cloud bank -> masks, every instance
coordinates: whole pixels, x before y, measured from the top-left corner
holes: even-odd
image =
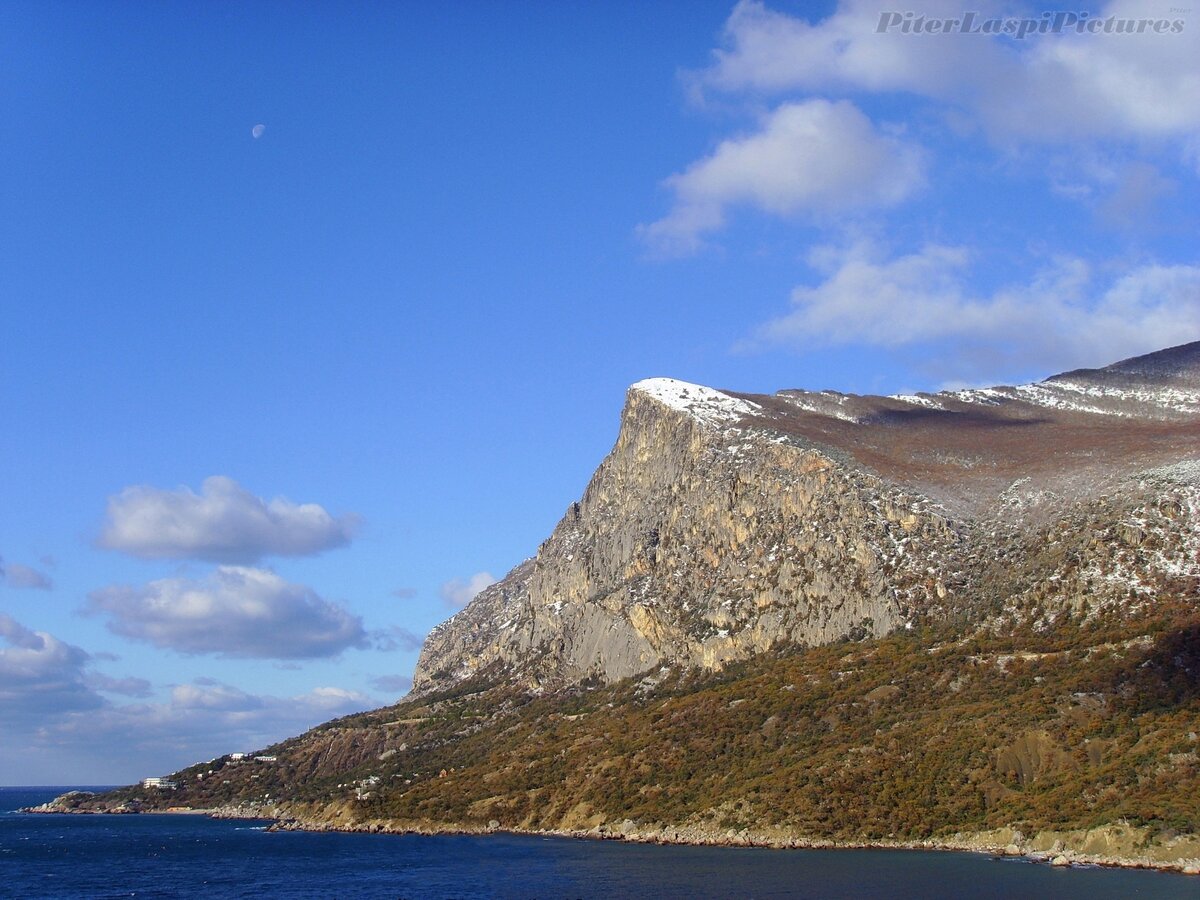
[[[821,246],[802,250],[818,280],[794,288],[789,309],[757,328],[737,349],[776,346],[803,352],[817,346],[860,346],[898,350],[928,374],[981,380],[1102,363],[1200,338],[1199,265],[1175,233],[1194,224],[1182,201],[1200,157],[1200,26],[1105,34],[1082,29],[1014,37],[976,33],[904,33],[896,18],[962,22],[968,14],[957,0],[930,0],[913,13],[890,13],[871,0],[844,0],[819,20],[774,10],[760,0],[741,0],[730,13],[708,66],[683,75],[690,98],[699,111],[742,116],[753,126],[724,140],[665,181],[673,198],[667,214],[637,231],[650,250],[666,255],[695,254],[731,225],[735,208],[793,221],[807,228],[795,237],[807,243],[816,229]],[[1179,18],[1130,0],[1114,0],[1079,16],[1097,20]],[[970,7],[973,22],[1042,16],[1042,10],[988,0]],[[884,249],[861,236],[883,234],[905,250]],[[1162,235],[1152,246],[1174,256],[1160,262],[1147,252],[1146,239]],[[1009,284],[995,287],[995,262],[1007,264]],[[1086,226],[1089,214],[1098,239],[1085,244]],[[1054,258],[1046,244],[1073,247]],[[980,270],[994,273],[983,288]]]
[[[102,700],[89,685],[84,671],[91,657],[81,648],[66,643],[45,632],[31,630],[4,613],[0,613],[0,722],[8,726],[37,721],[49,710],[64,712],[91,710],[102,705]]]
[[[1200,30],[1186,27],[1179,34],[1060,34],[1017,41],[978,34],[913,35],[894,30],[878,32],[884,10],[873,0],[844,1],[830,17],[814,23],[772,10],[758,0],[745,0],[729,15],[712,66],[691,76],[694,92],[767,95],[798,91],[836,93],[863,92],[917,95],[964,115],[999,145],[1017,141],[1064,142],[1101,137],[1191,140],[1200,126],[1200,71],[1193,62],[1200,54]],[[1094,11],[1091,18],[1142,19],[1149,13],[1143,2],[1111,2]],[[928,0],[919,9],[927,18],[962,19],[964,6],[954,0]],[[1013,15],[1011,6],[986,1],[971,5],[979,20]]]
[[[0,731],[4,736],[0,758],[0,783],[57,783],[67,771],[80,782],[130,782],[150,774],[162,774],[236,749],[255,750],[301,732],[321,722],[372,707],[376,702],[361,693],[325,685],[292,697],[254,694],[207,677],[172,686],[163,702],[113,702],[104,695],[146,699],[153,692],[149,682],[138,677],[112,678],[91,668],[100,655],[92,655],[45,632],[31,629],[0,613]]]
[[[1116,278],[1105,277],[1079,258],[1061,258],[1037,273],[1032,282],[1009,286],[984,296],[970,290],[971,255],[966,248],[931,244],[912,254],[890,257],[870,243],[857,243],[845,248],[821,247],[811,253],[808,262],[825,277],[817,285],[797,287],[791,295],[792,310],[762,326],[756,334],[757,341],[801,347],[862,344],[893,348],[915,346],[952,338],[962,356],[946,361],[965,376],[978,374],[962,367],[989,363],[988,355],[976,355],[980,345],[1003,351],[1011,361],[1035,364],[1050,358],[1063,367],[1098,365],[1190,340],[1200,335],[1200,266],[1139,266]]]
[[[130,486],[108,500],[106,518],[98,542],[100,546],[146,559],[193,559],[224,563],[250,564],[269,556],[307,556],[345,545],[351,540],[359,522],[354,515],[334,517],[318,504],[296,504],[282,497],[266,501],[241,488],[231,477],[215,476],[205,479],[198,495],[185,486],[172,491],[146,486]]]
[[[324,599],[306,586],[289,583],[270,570],[222,565],[202,581],[180,577],[157,580],[141,587],[116,585],[90,593],[86,611],[107,616],[109,629],[118,635],[191,654],[216,654],[224,657],[290,659],[330,657],[352,647],[367,647],[368,638],[360,618]]]
[[[1180,34],[1050,35],[1023,40],[970,34],[916,35],[879,27],[886,12],[870,0],[847,0],[825,19],[813,22],[770,9],[759,0],[743,0],[731,12],[710,66],[686,76],[694,101],[705,107],[716,96],[724,107],[740,107],[758,119],[757,131],[722,141],[715,150],[665,181],[675,198],[668,215],[637,230],[650,249],[667,256],[694,253],[703,246],[702,237],[726,226],[729,207],[742,204],[776,216],[817,217],[824,225],[851,214],[894,207],[914,196],[927,181],[935,139],[978,133],[1004,155],[1025,147],[1067,149],[1074,160],[1083,142],[1114,141],[1133,146],[1161,146],[1200,169],[1200,40],[1200,29],[1183,29]],[[872,120],[859,107],[872,99],[920,105],[910,120],[921,123],[921,141]],[[920,9],[924,18],[962,19],[962,6],[952,0],[932,0]],[[1146,11],[1134,2],[1113,2],[1092,16],[1140,19]],[[1013,15],[1010,7],[988,2],[971,7],[979,20]]]

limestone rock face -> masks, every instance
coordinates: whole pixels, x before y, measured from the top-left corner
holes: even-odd
[[[880,398],[790,391],[770,396],[732,394],[668,379],[640,381],[628,391],[616,445],[538,552],[428,636],[414,678],[414,691],[429,691],[487,671],[550,689],[594,677],[608,683],[668,664],[712,668],[781,646],[878,636],[920,621],[955,617],[994,623],[1018,616],[1078,614],[1131,602],[1151,603],[1162,587],[1200,594],[1200,387],[1200,343],[1097,370],[1084,370],[1026,387]]]

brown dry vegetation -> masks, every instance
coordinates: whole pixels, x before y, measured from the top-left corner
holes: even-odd
[[[737,394],[763,406],[763,414],[747,421],[764,430],[775,431],[830,453],[843,452],[860,465],[894,483],[915,489],[946,504],[954,512],[974,514],[988,507],[1017,478],[1031,478],[1030,487],[1078,493],[1063,486],[1063,479],[1093,481],[1097,489],[1115,474],[1162,465],[1189,455],[1200,442],[1200,420],[1172,420],[1124,419],[1039,407],[1013,400],[992,407],[942,399],[945,410],[915,408],[889,398],[853,396],[849,408],[861,421],[851,422],[816,413],[804,413],[776,396]]]
[[[584,828],[624,821],[724,828],[779,826],[797,835],[843,839],[918,838],[1011,825],[1030,830],[1089,827],[1124,820],[1168,833],[1200,833],[1200,620],[1190,599],[1161,604],[1154,622],[1094,621],[1005,635],[913,633],[773,655],[731,667],[717,676],[686,672],[539,697],[477,681],[458,690],[335,721],[269,749],[278,763],[216,763],[216,772],[196,781],[212,764],[179,772],[183,788],[167,797],[127,788],[103,802],[140,797],[149,804],[208,806],[273,798],[345,803],[355,818],[477,827]]]

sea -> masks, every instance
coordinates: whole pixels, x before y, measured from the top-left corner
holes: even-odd
[[[413,836],[267,831],[267,821],[219,820],[197,815],[25,815],[20,808],[45,802],[70,788],[0,788],[0,896],[18,898],[390,898],[681,898],[889,898],[1042,898],[1094,900],[1109,898],[1200,898],[1200,878],[1160,872],[1091,868],[1062,868],[974,853],[868,850],[782,850],[625,844],[619,842],[504,835],[472,836]]]

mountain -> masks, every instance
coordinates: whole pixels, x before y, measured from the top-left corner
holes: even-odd
[[[1163,587],[1200,574],[1196,561],[1200,430],[1200,342],[1093,370],[1078,370],[1031,385],[888,397],[785,391],[770,396],[725,392],[664,378],[638,382],[628,392],[617,444],[537,554],[428,636],[416,670],[415,693],[435,691],[482,672],[553,690],[594,676],[609,684],[663,664],[715,668],[784,645],[815,645],[843,638],[875,637],[923,623],[1049,619],[1067,610],[1092,615],[1112,609],[1138,615]]]
[[[172,788],[144,787],[59,798],[46,811],[137,811],[182,807],[275,817],[285,827],[412,831],[511,829],[645,840],[812,846],[829,845],[945,846],[1200,871],[1200,342],[1093,369],[1072,371],[1035,384],[884,397],[792,390],[766,395],[721,391],[664,378],[641,381],[629,389],[615,446],[538,552],[428,636],[409,697],[381,710],[336,720],[255,754],[226,756],[174,773]]]

